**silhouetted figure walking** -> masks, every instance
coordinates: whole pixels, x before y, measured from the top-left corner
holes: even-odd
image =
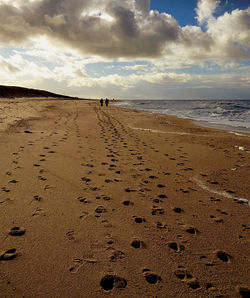
[[[108,107],[109,103],[109,99],[106,98],[105,103],[106,107]]]
[[[104,102],[102,98],[101,97],[100,104],[102,107]]]

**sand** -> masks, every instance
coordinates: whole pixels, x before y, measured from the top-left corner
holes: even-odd
[[[19,119],[13,118],[6,127],[7,118],[2,117],[0,137],[0,297],[248,297],[250,290],[250,243],[249,239],[250,221],[250,209],[248,204],[250,189],[249,176],[250,136],[196,126],[192,121],[138,111],[123,109],[113,106],[100,108],[96,101],[31,100],[19,100]],[[17,104],[13,99],[9,105],[8,115],[15,114]]]

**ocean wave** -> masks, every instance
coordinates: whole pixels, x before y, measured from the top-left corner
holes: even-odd
[[[173,115],[182,118],[186,118],[216,124],[227,125],[239,128],[250,130],[250,100],[178,100],[130,100],[122,101],[114,104],[122,107],[131,108],[139,110],[143,110],[155,113]]]

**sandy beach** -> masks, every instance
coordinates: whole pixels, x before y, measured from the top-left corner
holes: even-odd
[[[98,102],[85,100],[32,100],[7,101],[0,100],[1,115],[0,134],[0,297],[250,297],[250,210],[249,206],[250,180],[250,134],[236,133],[198,126],[192,121],[175,117],[119,108],[111,105],[101,108]]]

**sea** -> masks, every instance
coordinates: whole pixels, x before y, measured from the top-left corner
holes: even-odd
[[[146,111],[154,113],[170,115],[176,116],[182,118],[192,119],[198,121],[198,124],[206,126],[228,130],[250,133],[250,99],[248,100],[117,100],[114,105],[126,108]]]

